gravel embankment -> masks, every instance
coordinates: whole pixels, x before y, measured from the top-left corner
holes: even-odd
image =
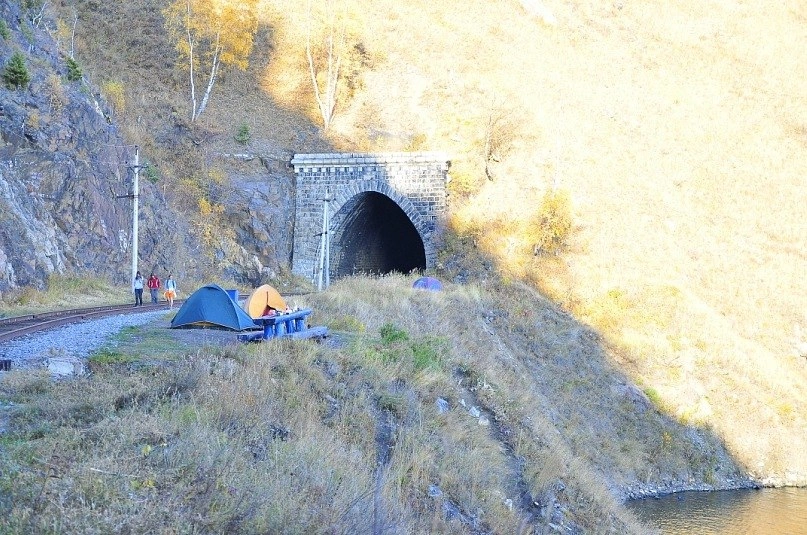
[[[69,325],[30,335],[8,342],[0,344],[0,359],[12,359],[12,369],[29,368],[42,365],[48,358],[63,357],[87,358],[90,354],[104,346],[108,338],[116,334],[124,327],[141,325],[155,321],[161,316],[165,315],[166,310],[157,310],[136,314],[123,314]]]

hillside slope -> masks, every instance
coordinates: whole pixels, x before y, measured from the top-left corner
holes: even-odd
[[[186,83],[161,26],[160,1],[105,3],[79,0],[78,56],[94,79],[123,80],[130,110],[116,117],[131,142],[140,143],[160,167],[171,206],[194,215],[199,206],[182,204],[187,185],[202,182],[212,201],[234,207],[220,219],[237,230],[234,244],[215,251],[235,273],[257,265],[248,281],[280,272],[288,257],[290,223],[282,217],[291,179],[281,163],[292,153],[310,150],[395,150],[424,147],[452,153],[451,227],[467,247],[478,246],[507,278],[527,279],[600,335],[611,359],[661,407],[682,424],[714,429],[746,471],[765,482],[807,484],[807,361],[802,353],[807,329],[807,219],[803,218],[807,197],[807,66],[801,59],[807,46],[807,12],[800,2],[725,1],[703,4],[686,1],[603,4],[599,2],[478,2],[458,8],[453,2],[344,2],[365,61],[351,96],[340,101],[329,132],[319,127],[304,55],[305,10],[295,2],[264,2],[261,27],[248,71],[226,73],[215,88],[206,116],[189,125]],[[534,256],[529,230],[545,192],[554,187],[567,191],[574,205],[575,231],[563,256]],[[242,203],[230,203],[212,178],[223,174],[241,186],[267,182],[275,187],[245,221]],[[253,137],[244,149],[232,138],[242,123],[249,124]],[[244,164],[225,155],[245,151],[256,158]],[[488,152],[493,133],[500,145],[494,155]],[[210,218],[193,220],[208,232]],[[283,228],[273,235],[253,228]]]
[[[22,288],[43,288],[52,274],[67,274],[100,279],[127,287],[131,274],[132,180],[136,147],[125,139],[118,125],[112,121],[113,109],[87,78],[68,76],[68,57],[43,27],[32,26],[26,10],[15,4],[5,3],[0,8],[0,19],[7,31],[0,41],[0,61],[5,66],[14,53],[22,57],[30,82],[22,87],[0,86],[0,280],[0,294]],[[143,271],[168,263],[173,251],[187,249],[183,221],[166,208],[164,195],[144,177],[140,189],[140,264]],[[158,230],[163,228],[176,229],[166,236]]]
[[[431,146],[452,151],[454,182],[477,176],[478,192],[452,200],[455,229],[470,236],[511,276],[528,277],[584,321],[602,333],[627,374],[656,393],[665,408],[682,421],[714,427],[752,473],[771,482],[807,484],[807,360],[803,351],[807,329],[807,218],[807,66],[802,60],[807,41],[804,6],[796,2],[721,2],[705,5],[686,1],[604,5],[597,2],[547,2],[480,2],[456,11],[450,3],[362,3],[367,48],[383,50],[382,59],[364,79],[365,90],[336,117],[335,126],[344,137],[364,141],[374,131],[389,132],[392,145],[424,135]],[[527,230],[548,188],[566,189],[572,199],[577,230],[562,258],[533,257]],[[490,120],[501,117],[513,137],[489,166],[493,180],[484,180],[484,139]],[[555,19],[528,15],[527,6],[542,5]],[[292,50],[280,47],[275,57],[293,58]]]
[[[39,532],[56,523],[68,532],[109,532],[124,524],[139,533],[169,529],[210,532],[465,533],[647,533],[621,502],[627,497],[686,488],[718,488],[751,485],[719,439],[707,429],[679,424],[652,404],[608,358],[597,335],[523,284],[447,285],[440,293],[413,289],[414,275],[343,279],[324,292],[287,298],[292,306],[313,307],[312,322],[330,325],[331,335],[325,342],[275,340],[259,344],[215,345],[216,335],[167,329],[170,313],[146,325],[127,329],[88,359],[92,375],[69,381],[51,381],[46,373],[14,371],[0,381],[0,417],[7,417],[0,454],[0,526],[12,532]],[[55,475],[42,485],[43,466]]]

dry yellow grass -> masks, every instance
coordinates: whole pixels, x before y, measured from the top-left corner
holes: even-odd
[[[477,239],[505,271],[517,276],[536,271],[539,282],[580,317],[591,321],[623,355],[624,370],[636,381],[655,387],[674,416],[713,425],[755,475],[807,484],[807,444],[805,436],[807,364],[795,347],[804,342],[807,287],[807,222],[805,215],[807,162],[807,74],[800,58],[807,44],[803,8],[794,2],[697,4],[685,1],[606,6],[591,2],[569,4],[542,2],[558,20],[553,27],[526,15],[515,1],[456,6],[440,3],[394,5],[382,1],[362,4],[367,12],[366,45],[382,51],[384,60],[366,77],[362,96],[341,110],[334,126],[343,137],[363,140],[366,110],[373,110],[373,127],[403,140],[424,132],[433,147],[452,151],[459,168],[471,161],[481,179],[481,142],[485,120],[498,96],[522,118],[521,131],[494,182],[483,181],[478,194],[452,202],[452,212],[462,229],[493,221]],[[534,215],[543,192],[554,183],[570,192],[575,208],[576,233],[555,280],[528,256],[530,248],[517,229]]]
[[[76,308],[127,302],[131,293],[130,288],[114,284],[102,276],[94,278],[51,275],[46,284],[46,288],[39,290],[29,286],[10,291],[0,295],[0,316],[9,316],[22,315],[33,312]]]
[[[473,287],[455,287],[439,294],[411,290],[412,277],[343,280],[330,291],[301,298],[301,304],[316,306],[318,322],[346,316],[365,330],[335,333],[336,345],[286,341],[158,354],[118,345],[130,359],[91,359],[92,377],[54,383],[44,374],[15,372],[4,376],[0,384],[5,429],[0,454],[0,530],[39,531],[56,522],[65,531],[113,531],[124,523],[139,531],[190,528],[201,531],[292,532],[300,531],[464,533],[473,528],[496,533],[536,533],[549,524],[576,526],[587,532],[641,533],[643,528],[617,501],[635,481],[633,461],[613,471],[618,445],[596,454],[591,435],[620,444],[612,429],[593,430],[561,394],[568,377],[554,372],[545,377],[532,367],[553,344],[563,343],[561,367],[578,368],[585,357],[596,361],[591,368],[606,372],[596,377],[584,369],[575,375],[583,381],[602,384],[579,398],[577,407],[588,414],[610,386],[614,372],[579,339],[575,322],[536,305],[547,302],[519,286],[510,295]],[[537,318],[503,319],[516,299],[557,325],[540,338],[522,335]],[[684,444],[680,451],[644,460],[658,472],[693,448],[674,426],[669,431]],[[683,463],[676,477],[700,470],[700,462]],[[644,424],[632,426],[626,421],[619,434],[644,433]],[[149,336],[137,336],[134,345],[160,335],[161,328],[151,326]],[[652,430],[662,422],[656,414],[647,420]],[[438,410],[437,399],[446,400],[448,412]],[[462,319],[470,316],[484,318],[470,325]]]
[[[631,380],[655,391],[672,416],[714,428],[748,469],[760,477],[807,484],[806,402],[807,364],[796,348],[806,341],[807,199],[807,67],[802,60],[807,44],[806,11],[799,2],[726,1],[704,4],[685,0],[620,3],[542,1],[556,22],[550,25],[524,11],[520,2],[457,3],[362,1],[362,43],[373,62],[353,100],[341,102],[329,135],[317,129],[301,49],[304,8],[292,2],[266,3],[265,16],[274,29],[258,42],[250,73],[223,78],[200,125],[208,154],[240,149],[232,138],[238,126],[247,121],[254,135],[249,150],[275,156],[304,150],[401,150],[414,141],[453,154],[452,176],[478,192],[451,198],[451,216],[460,232],[482,229],[474,238],[507,277],[531,280],[582,320],[597,328],[612,349],[609,356]],[[555,184],[571,195],[577,229],[562,258],[534,258],[523,230],[535,214],[544,192]],[[484,135],[490,114],[503,109],[519,119],[511,149],[493,167],[494,182],[484,179]],[[170,101],[180,116],[184,95],[180,78],[165,76],[159,84],[145,76],[126,78],[119,66],[105,78],[129,81],[127,100],[146,106],[153,95]],[[155,122],[168,119],[165,107],[153,110]],[[131,125],[132,133],[148,137],[146,128]]]

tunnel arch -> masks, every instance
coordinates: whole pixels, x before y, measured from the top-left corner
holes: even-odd
[[[293,222],[293,248],[291,260],[293,274],[322,282],[321,259],[330,255],[328,273],[342,276],[354,272],[378,273],[433,268],[436,262],[438,246],[445,222],[449,160],[444,152],[413,152],[409,153],[323,153],[295,154],[290,163],[295,173],[295,210]],[[328,237],[331,245],[327,251],[322,250],[322,228],[326,207],[330,220]],[[401,244],[401,256],[394,250],[393,243]]]
[[[330,272],[332,277],[337,278],[355,274],[384,274],[392,272],[408,273],[412,271],[422,271],[426,269],[426,250],[423,237],[400,204],[406,204],[406,199],[394,200],[383,193],[369,189],[353,196],[339,206],[334,206],[331,229],[332,234]]]

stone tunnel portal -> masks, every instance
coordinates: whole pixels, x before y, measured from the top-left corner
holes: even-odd
[[[337,278],[354,274],[386,274],[394,271],[408,273],[413,270],[426,270],[426,258],[424,244],[417,230],[406,214],[392,199],[378,192],[368,191],[357,195],[344,205],[333,218],[335,229],[332,246],[331,275]]]
[[[292,273],[316,282],[321,281],[321,261],[328,257],[328,277],[342,277],[356,273],[379,274],[394,271],[405,272],[434,268],[437,255],[437,242],[444,225],[446,209],[446,186],[450,161],[443,152],[424,152],[396,153],[324,153],[296,154],[291,162],[295,175],[295,204]],[[329,248],[323,252],[321,231],[327,205],[329,209]]]

